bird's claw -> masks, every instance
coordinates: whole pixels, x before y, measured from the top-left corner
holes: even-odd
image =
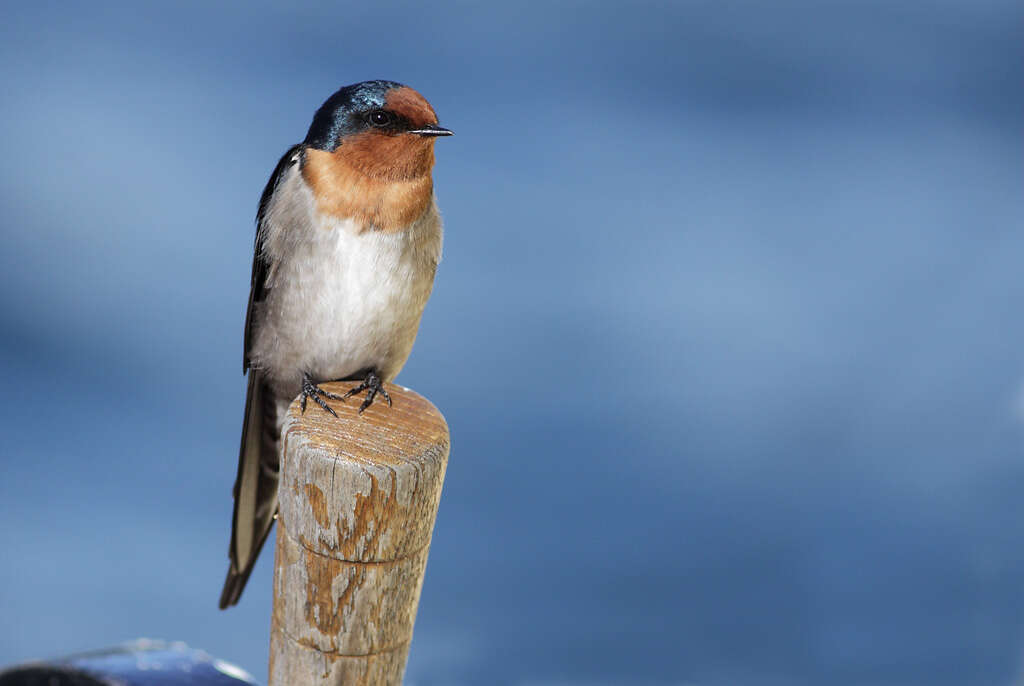
[[[371,405],[378,394],[382,396],[387,402],[390,408],[392,401],[390,396],[384,388],[383,383],[380,378],[376,373],[371,371],[359,385],[351,389],[344,394],[340,399],[344,400],[365,390],[366,396],[359,408],[358,413],[360,414]]]
[[[308,398],[311,398],[324,410],[328,412],[333,416],[338,417],[337,413],[327,404],[324,398],[336,400],[344,400],[344,397],[326,391],[322,389],[307,376],[303,377],[301,396],[301,413],[305,412]]]

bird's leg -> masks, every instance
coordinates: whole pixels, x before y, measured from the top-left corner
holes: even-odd
[[[307,399],[311,398],[324,410],[337,417],[337,413],[327,404],[323,398],[327,398],[337,400],[344,400],[344,397],[328,392],[320,388],[318,384],[314,383],[308,374],[304,374],[303,377],[301,395],[301,410],[304,414],[306,407]]]
[[[383,383],[378,375],[374,370],[370,370],[361,383],[344,394],[341,398],[344,400],[363,391],[367,391],[366,396],[358,411],[360,414],[373,403],[375,397],[379,394],[385,399],[390,407],[392,403],[390,396],[384,388]]]

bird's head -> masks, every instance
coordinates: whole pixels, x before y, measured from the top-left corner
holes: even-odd
[[[382,181],[408,180],[429,174],[433,165],[433,144],[437,137],[452,135],[452,131],[438,125],[437,115],[427,100],[415,90],[396,82],[376,80],[363,82],[341,88],[316,111],[305,141],[308,147],[337,155],[358,172]]]

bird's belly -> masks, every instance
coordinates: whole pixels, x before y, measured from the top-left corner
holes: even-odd
[[[267,371],[281,392],[294,397],[305,373],[317,381],[345,378],[373,368],[387,381],[396,375],[409,355],[423,310],[432,286],[434,267],[417,246],[415,236],[398,233],[355,233],[342,226],[318,230],[311,240],[295,247],[292,254],[279,262],[264,305],[255,347],[256,364]]]
[[[382,274],[354,268],[345,278],[324,277],[325,292],[312,310],[313,325],[302,341],[296,341],[297,346],[304,349],[302,367],[316,379],[344,378],[365,369],[374,368],[385,374],[404,362],[411,346],[405,345],[415,334],[425,301],[415,298],[411,275],[392,272]]]

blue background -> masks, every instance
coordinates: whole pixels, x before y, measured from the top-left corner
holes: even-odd
[[[5,9],[0,32],[0,327],[2,446],[0,469],[0,664],[94,648],[141,635],[182,640],[265,675],[272,563],[264,556],[238,609],[219,613],[244,391],[241,346],[256,202],[279,155],[303,136],[315,108],[340,85],[371,78],[399,79],[425,93],[456,137],[439,141],[436,188],[446,221],[445,256],[412,358],[398,380],[431,398],[451,423],[453,449],[408,669],[409,684],[951,685],[1020,683],[1024,669],[1024,232],[1024,6],[1017,0],[909,2],[446,3],[247,3],[243,5],[37,2]]]

